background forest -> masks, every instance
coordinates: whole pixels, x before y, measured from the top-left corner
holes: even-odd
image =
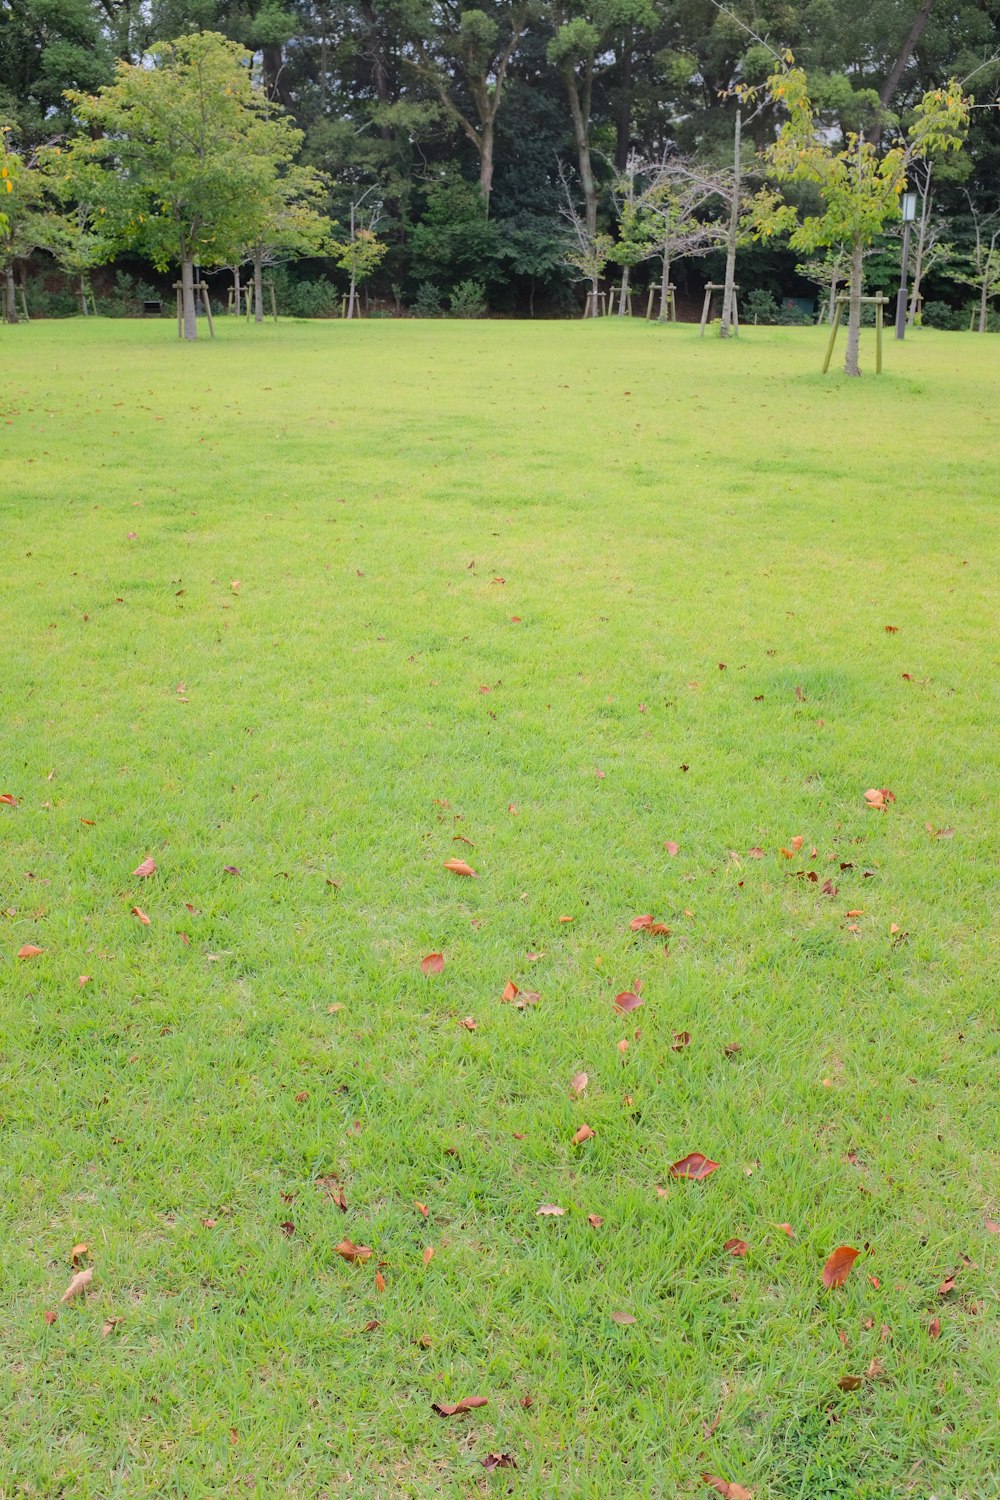
[[[926,321],[968,327],[970,306],[978,304],[974,257],[984,258],[1000,220],[1000,113],[995,106],[1000,72],[1000,0],[734,0],[731,8],[705,0],[445,0],[303,0],[298,4],[242,0],[0,0],[0,119],[9,124],[8,139],[25,157],[71,133],[65,90],[90,93],[113,79],[116,60],[139,61],[154,42],[203,29],[220,32],[249,49],[262,88],[303,133],[300,162],[324,175],[339,252],[276,264],[271,271],[283,312],[324,316],[340,311],[350,282],[349,236],[372,231],[380,244],[371,264],[361,266],[359,298],[368,312],[570,314],[582,309],[587,279],[572,246],[580,226],[604,250],[603,285],[617,284],[628,265],[639,313],[661,270],[654,250],[630,234],[630,200],[638,168],[680,158],[723,183],[732,163],[737,87],[762,83],[773,65],[772,49],[790,49],[809,76],[814,102],[832,133],[860,130],[888,142],[924,92],[954,75],[976,96],[967,150],[935,168],[927,212],[923,275]],[[831,267],[806,264],[780,237],[763,244],[746,235],[738,253],[743,317],[776,318],[783,298],[819,299]],[[103,312],[134,312],[144,291],[171,283],[140,260],[125,255],[94,278]],[[697,315],[703,283],[722,278],[725,251],[710,234],[671,266],[681,316]],[[35,313],[74,313],[79,301],[48,255],[37,252],[17,266]],[[744,109],[743,158],[750,192],[757,158],[781,124],[772,102]],[[866,289],[893,291],[900,275],[897,225],[865,260]],[[706,195],[695,212],[722,225],[728,212],[724,192]],[[225,300],[226,275],[215,273],[212,293]]]

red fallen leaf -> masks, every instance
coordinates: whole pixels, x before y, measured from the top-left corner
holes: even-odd
[[[930,1321],[928,1329],[929,1336],[933,1339],[939,1339],[941,1332],[941,1324],[939,1318],[935,1317]]]
[[[517,1465],[513,1456],[507,1453],[488,1453],[481,1461],[482,1466],[489,1472],[502,1468],[516,1469]]]
[[[948,1273],[945,1279],[938,1288],[938,1296],[945,1296],[949,1294],[954,1290],[956,1282],[956,1276],[952,1273]]]
[[[869,1281],[873,1288],[877,1290],[882,1286],[879,1278],[875,1276],[869,1276]]]
[[[460,1025],[464,1028],[473,1033],[477,1028],[477,1024],[474,1018],[469,1015],[461,1020]]]
[[[987,1231],[994,1234],[1000,1234],[1000,1222],[987,1218],[984,1221],[984,1225]]]
[[[592,1228],[598,1228],[602,1226],[604,1222],[603,1217],[596,1214],[588,1214],[588,1222]]]
[[[150,918],[137,906],[133,906],[131,909],[131,914],[137,917],[140,922],[144,925],[150,925]]]
[[[536,1216],[563,1216],[567,1210],[559,1206],[551,1204],[542,1204],[536,1211]]]
[[[669,935],[670,931],[669,927],[664,922],[653,922],[648,929],[650,935],[659,936]]]
[[[452,841],[462,842],[471,848],[475,848],[475,844],[470,839],[463,835],[459,834],[453,836]]]
[[[634,1316],[626,1312],[620,1311],[613,1311],[610,1316],[612,1321],[619,1325],[626,1326],[636,1324],[637,1320]]]
[[[790,1238],[794,1238],[795,1236],[792,1226],[788,1223],[780,1223],[775,1225],[786,1234]]]
[[[888,804],[896,800],[895,796],[888,788],[876,789],[872,788],[865,791],[864,799],[869,806],[878,810],[885,810]]]
[[[733,1043],[725,1044],[724,1051],[725,1055],[731,1057],[736,1055],[741,1052],[742,1049],[741,1044]]]
[[[373,1251],[368,1247],[358,1246],[346,1239],[333,1247],[335,1253],[351,1263],[362,1263],[371,1257]]]
[[[8,805],[15,808],[18,804],[18,800],[12,793],[4,793],[0,795],[0,804]]]
[[[863,1386],[863,1381],[862,1377],[850,1375],[844,1375],[838,1381],[838,1387],[843,1391],[854,1391],[859,1389]]]
[[[326,1192],[329,1197],[342,1212],[347,1212],[347,1205],[345,1193],[336,1175],[328,1175],[316,1179],[316,1187]]]
[[[527,1395],[520,1399],[519,1403],[523,1409],[530,1409],[534,1404],[534,1399],[532,1395]]]
[[[294,1222],[289,1220],[290,1221],[283,1221],[279,1226],[281,1230],[286,1237],[291,1237],[295,1231],[295,1226]]]
[[[679,844],[672,840],[668,840],[664,842],[664,848],[670,857],[676,856],[679,852]]]
[[[375,1331],[382,1326],[378,1320],[369,1320],[364,1326],[362,1331],[365,1333],[369,1333]]]
[[[587,1073],[583,1072],[579,1072],[574,1075],[570,1085],[572,1095],[577,1098],[582,1097],[588,1087],[589,1081],[589,1077]]]
[[[45,951],[41,948],[32,944],[24,944],[18,952],[17,957],[20,959],[25,959],[41,955]]]
[[[686,1031],[673,1033],[673,1040],[671,1050],[678,1052],[682,1051],[690,1045],[691,1041],[691,1034]]]
[[[572,1144],[579,1145],[594,1137],[595,1133],[585,1122],[579,1128],[572,1137]]]
[[[508,981],[504,988],[501,997],[501,1001],[508,1003],[514,1001],[520,993],[518,988],[512,981]]]
[[[847,1334],[844,1330],[838,1330],[838,1337],[844,1347],[848,1347],[849,1342]]]
[[[182,943],[186,946],[190,946],[190,937],[186,932],[178,930],[178,935]]]
[[[838,887],[833,883],[832,879],[827,879],[821,888],[823,894],[834,898],[838,892]]]
[[[81,975],[78,982],[81,988],[87,984],[91,982],[91,976],[87,975]]]
[[[449,859],[444,862],[444,868],[458,875],[469,877],[478,878],[477,874],[466,862],[456,859]]]
[[[631,931],[639,931],[649,928],[652,924],[654,919],[651,914],[645,914],[636,917],[631,920],[629,925]]]
[[[52,1310],[46,1310],[44,1315],[46,1323],[51,1326],[53,1324],[57,1321],[57,1313]]]
[[[421,961],[420,965],[422,972],[426,975],[441,973],[444,967],[444,958],[442,953],[438,952],[434,952],[425,956]]]
[[[74,1274],[60,1300],[63,1303],[67,1303],[83,1293],[92,1281],[95,1269],[91,1266]]]
[[[748,857],[759,859],[764,857],[765,853],[764,849],[758,846],[755,846],[747,851]]]
[[[719,1164],[707,1158],[700,1153],[695,1152],[672,1164],[670,1168],[670,1176],[695,1180],[701,1180],[715,1171]]]
[[[621,1013],[628,1013],[642,1005],[642,1001],[639,995],[633,992],[626,991],[617,995],[614,1002],[615,1008]]]
[[[188,902],[183,903],[190,914],[197,915],[201,915],[200,910],[192,904]]]
[[[425,1220],[429,1217],[429,1211],[428,1206],[420,1202],[415,1202],[414,1206]]]
[[[380,1271],[376,1271],[375,1278],[375,1287],[377,1292],[381,1293],[385,1291],[386,1285],[386,1280]]]
[[[303,1103],[308,1101],[309,1097],[308,1091],[302,1090],[295,1095],[295,1103]]]
[[[743,1257],[747,1254],[749,1247],[747,1242],[741,1239],[733,1238],[725,1242],[723,1248],[735,1257]]]
[[[232,865],[223,866],[223,872],[235,876],[241,876],[241,871],[239,868]]]
[[[884,628],[885,633],[898,633],[899,627],[892,625],[885,625]]]
[[[467,1397],[454,1404],[432,1403],[432,1409],[443,1418],[466,1413],[471,1410],[485,1406],[488,1398],[482,1397]]]
[[[89,1255],[89,1245],[84,1241],[73,1246],[71,1253],[71,1264],[75,1267]]]
[[[96,826],[94,820],[83,818],[81,818],[80,821],[82,825],[89,826]]]
[[[423,1262],[425,1266],[428,1266],[435,1253],[433,1247],[427,1245],[423,1252]]]
[[[927,822],[925,826],[927,830],[932,836],[940,839],[953,837],[955,830],[951,827],[945,827],[935,830],[933,824]]]
[[[150,857],[143,861],[133,870],[132,875],[138,878],[147,878],[153,875],[157,868],[155,861]]]
[[[852,1247],[844,1245],[836,1248],[829,1257],[823,1269],[822,1278],[825,1286],[830,1289],[842,1286],[860,1252]]]
[[[714,1475],[703,1473],[701,1477],[703,1482],[727,1500],[752,1500],[752,1495],[750,1491],[741,1486]]]
[[[621,1039],[616,1045],[618,1050],[622,1055],[624,1061],[624,1055],[627,1051],[630,1044],[627,1039]]]
[[[572,923],[575,919],[571,916],[563,915],[557,918],[559,923]]]
[[[796,852],[800,850],[804,842],[804,836],[800,835],[793,837],[790,841],[790,846],[792,850]]]

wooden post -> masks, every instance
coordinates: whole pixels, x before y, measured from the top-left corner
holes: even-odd
[[[831,326],[830,335],[821,373],[827,373],[828,371],[841,318],[845,298],[839,294],[836,299],[836,306],[834,320]]]
[[[707,284],[705,290],[705,294],[702,313],[700,323],[700,337],[704,337],[706,325],[707,323],[714,284]]]
[[[209,294],[207,283],[200,281],[197,288],[201,291],[204,308],[209,328],[210,337],[214,339],[214,325],[212,313],[210,305]]]
[[[876,362],[875,371],[876,375],[881,374],[882,364],[883,313],[884,296],[880,291],[876,298]]]
[[[647,304],[645,316],[647,321],[651,319],[655,289],[651,284],[648,293]]]
[[[183,335],[182,293],[180,283],[175,283],[177,314],[178,337],[182,339]]]
[[[275,293],[273,283],[268,284],[272,315],[275,322],[279,321],[276,307]]]

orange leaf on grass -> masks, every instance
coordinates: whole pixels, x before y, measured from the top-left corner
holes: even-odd
[[[822,1278],[825,1286],[829,1289],[837,1288],[842,1286],[860,1252],[852,1247],[844,1245],[836,1248],[829,1257],[823,1269]]]
[[[428,1266],[435,1253],[433,1247],[427,1245],[423,1252],[423,1262],[425,1266]]]
[[[150,925],[150,919],[141,908],[134,905],[131,909],[131,914],[135,916],[144,925]]]
[[[87,975],[80,975],[78,981],[81,988],[91,982],[91,976]]]
[[[626,1312],[620,1311],[615,1311],[611,1313],[611,1320],[617,1324],[624,1326],[632,1325],[636,1324],[637,1320],[634,1316]]]
[[[673,1040],[671,1050],[678,1052],[687,1048],[691,1042],[691,1033],[684,1031],[679,1033],[673,1033]]]
[[[621,1013],[628,1013],[642,1005],[642,1001],[639,995],[633,992],[627,991],[617,995],[614,1002],[615,1008]]]
[[[574,1075],[570,1085],[572,1094],[577,1098],[581,1098],[588,1086],[589,1082],[589,1077],[587,1073],[583,1072],[579,1072]]]
[[[786,1234],[790,1238],[794,1238],[795,1236],[793,1228],[789,1223],[780,1223],[775,1225]]]
[[[41,955],[44,950],[36,945],[30,944],[24,944],[18,952],[17,957],[20,959],[25,959]]]
[[[669,1170],[671,1176],[693,1180],[701,1180],[711,1174],[718,1168],[719,1164],[707,1158],[700,1153],[695,1152],[672,1164]]]
[[[376,1271],[375,1278],[375,1284],[376,1290],[380,1293],[385,1291],[386,1286],[386,1282],[384,1277],[380,1271]]]
[[[732,1255],[738,1257],[743,1257],[747,1254],[749,1247],[746,1241],[736,1238],[725,1241],[724,1248]]]
[[[73,1276],[59,1301],[67,1303],[85,1292],[93,1278],[95,1268],[89,1267]]]
[[[508,981],[504,988],[501,997],[501,1001],[509,1003],[515,1000],[519,993],[519,989],[512,981]]]
[[[444,967],[444,958],[442,953],[438,952],[434,952],[425,956],[421,961],[420,965],[422,972],[426,975],[441,973]]]
[[[669,856],[676,856],[679,852],[679,844],[672,840],[668,840],[664,842],[664,847]]]
[[[46,1323],[51,1326],[53,1324],[57,1321],[57,1313],[51,1310],[47,1310],[44,1315]]]
[[[334,1252],[351,1263],[362,1263],[371,1257],[373,1252],[369,1247],[359,1246],[346,1239],[334,1246]]]
[[[934,1317],[930,1322],[928,1330],[929,1335],[932,1339],[936,1339],[940,1338],[941,1328],[940,1318]]]
[[[153,859],[150,857],[143,861],[133,870],[132,875],[138,878],[147,878],[151,876],[156,872],[157,866]]]
[[[602,1216],[593,1213],[588,1215],[588,1222],[592,1228],[598,1228],[602,1226],[604,1222],[604,1220]]]
[[[477,1024],[475,1020],[472,1016],[467,1016],[461,1020],[460,1025],[465,1029],[473,1033],[477,1028]]]
[[[644,914],[631,919],[629,926],[631,931],[638,931],[646,929],[650,927],[654,920],[652,914]]]
[[[727,1481],[721,1477],[706,1473],[701,1476],[704,1483],[714,1490],[726,1500],[752,1500],[752,1493],[740,1485]]]
[[[469,877],[478,878],[477,874],[466,862],[456,859],[449,859],[444,862],[444,868],[458,875]]]
[[[888,804],[896,800],[895,795],[887,788],[877,789],[873,788],[865,791],[864,799],[869,806],[878,810],[886,810]]]
[[[443,1418],[466,1413],[471,1410],[485,1406],[488,1398],[482,1397],[466,1397],[454,1404],[438,1403],[432,1403],[432,1409]]]
[[[579,1128],[572,1137],[572,1144],[579,1145],[594,1137],[595,1133],[590,1126],[584,1123]]]
[[[12,793],[4,793],[0,795],[0,804],[8,805],[15,808],[18,804],[18,800]]]
[[[542,1204],[536,1211],[536,1216],[563,1216],[566,1211],[564,1208],[553,1204]]]
[[[428,1206],[420,1202],[415,1202],[414,1206],[425,1220],[429,1217],[429,1211]]]

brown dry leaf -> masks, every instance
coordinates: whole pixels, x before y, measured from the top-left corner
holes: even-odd
[[[223,872],[233,876],[241,876],[241,869],[233,865],[227,865],[223,867]]]
[[[362,1332],[369,1333],[375,1331],[382,1325],[378,1320],[369,1320],[364,1326]]]
[[[788,1223],[780,1223],[775,1225],[786,1234],[790,1238],[794,1238],[795,1234],[792,1226]]]
[[[843,1391],[854,1391],[860,1389],[864,1383],[862,1377],[851,1375],[844,1375],[838,1381],[838,1387]]]
[[[585,1093],[589,1083],[589,1075],[585,1072],[578,1072],[573,1077],[571,1081],[570,1087],[572,1095],[577,1098],[581,1098]]]
[[[676,856],[679,852],[679,844],[672,840],[668,840],[664,842],[664,847],[669,856]]]
[[[516,1469],[517,1465],[515,1460],[511,1454],[490,1452],[481,1461],[482,1467],[489,1472],[499,1469]]]
[[[434,1255],[434,1248],[430,1246],[426,1246],[423,1252],[423,1262],[426,1267],[430,1262]]]
[[[81,988],[84,987],[91,982],[91,976],[87,975],[80,975],[78,981]]]
[[[302,1090],[295,1095],[295,1103],[303,1103],[308,1101],[309,1097],[308,1091]]]
[[[928,1330],[929,1335],[932,1339],[936,1339],[940,1338],[941,1328],[940,1318],[934,1317],[930,1322]]]
[[[615,1311],[611,1313],[611,1320],[617,1324],[624,1326],[632,1325],[636,1324],[637,1320],[634,1316],[626,1312],[620,1311]]]
[[[619,993],[615,998],[614,1003],[616,1009],[621,1013],[628,1013],[641,1006],[643,1002],[638,994],[629,991]]]
[[[44,951],[42,948],[32,944],[24,944],[18,952],[17,957],[20,959],[25,959],[41,955]]]
[[[477,1024],[474,1018],[469,1015],[461,1020],[460,1025],[472,1033],[477,1029]]]
[[[988,1218],[984,1218],[984,1226],[988,1232],[995,1234],[1000,1234],[1000,1222]]]
[[[488,1398],[482,1397],[466,1397],[454,1404],[432,1403],[432,1409],[443,1418],[466,1413],[471,1410],[485,1406]]]
[[[426,975],[442,973],[444,966],[444,957],[442,953],[438,952],[432,952],[425,956],[421,961],[420,965],[422,972]]]
[[[954,1273],[947,1273],[944,1280],[938,1288],[938,1296],[946,1296],[954,1290],[956,1282],[956,1278]]]
[[[466,862],[456,859],[449,859],[444,862],[444,868],[460,876],[478,878],[477,874]]]
[[[877,789],[873,788],[865,791],[864,798],[869,807],[879,810],[886,810],[889,803],[895,802],[896,798],[888,788]]]
[[[83,1294],[93,1279],[94,1267],[88,1267],[73,1276],[59,1301],[66,1304],[79,1295]]]
[[[58,1314],[52,1310],[46,1310],[44,1315],[46,1323],[50,1326],[56,1322]]]
[[[138,918],[139,921],[144,925],[150,925],[150,919],[141,908],[137,906],[133,906],[131,909],[131,914]]]
[[[345,1239],[334,1247],[334,1252],[351,1263],[363,1263],[369,1259],[373,1252],[369,1247],[359,1246],[349,1240]]]
[[[414,1206],[425,1220],[429,1217],[429,1211],[428,1206],[420,1202],[415,1202]]]
[[[567,1210],[554,1204],[542,1204],[536,1211],[536,1216],[563,1216]]]
[[[694,1180],[701,1180],[715,1171],[719,1164],[709,1159],[700,1153],[695,1152],[672,1164],[670,1168],[670,1176]]]
[[[507,1003],[514,1001],[520,993],[518,987],[512,981],[508,981],[504,988],[501,997],[501,1001]]]
[[[540,1002],[541,996],[539,992],[531,991],[520,991],[514,1002],[515,1006],[519,1010],[524,1010],[526,1007],[536,1005]]]
[[[592,1228],[598,1228],[602,1226],[604,1222],[604,1218],[596,1214],[588,1214],[588,1222]]]
[[[326,1192],[329,1197],[342,1212],[347,1212],[347,1205],[345,1193],[336,1174],[331,1174],[316,1179],[316,1187]]]
[[[75,1267],[85,1257],[89,1256],[89,1245],[84,1242],[74,1245],[71,1251],[71,1264]]]
[[[295,1225],[293,1221],[289,1220],[280,1223],[279,1227],[284,1235],[289,1238],[293,1236],[295,1232]]]
[[[579,1128],[572,1137],[572,1143],[575,1145],[581,1145],[586,1141],[594,1137],[595,1133],[585,1122]]]
[[[18,804],[18,800],[12,793],[4,793],[0,795],[0,804],[8,805],[15,808]]]
[[[748,1252],[749,1247],[747,1242],[742,1239],[735,1238],[725,1241],[723,1248],[735,1257],[745,1257]]]
[[[156,872],[157,866],[155,862],[151,857],[148,857],[133,870],[132,875],[138,878],[147,878],[151,876]]]
[[[670,1049],[678,1052],[682,1051],[688,1047],[691,1043],[691,1034],[686,1031],[673,1033],[673,1041]]]
[[[618,1050],[622,1055],[624,1060],[624,1055],[627,1051],[630,1045],[628,1039],[621,1039],[616,1045]]]
[[[823,1269],[822,1278],[825,1286],[830,1289],[842,1286],[860,1252],[852,1247],[844,1245],[836,1248],[829,1257]]]
[[[202,1226],[208,1229],[213,1229],[217,1224],[217,1220],[214,1218],[208,1217],[210,1218],[203,1218],[201,1221]]]
[[[571,916],[566,915],[562,915],[557,918],[559,923],[572,923],[575,919]]]
[[[755,846],[747,851],[747,856],[756,859],[764,858],[765,853],[764,849],[759,846]]]
[[[652,914],[644,914],[631,919],[629,925],[631,931],[638,931],[648,929],[652,924],[654,920]]]
[[[184,904],[189,913],[195,915],[200,915],[201,913],[199,909],[191,903],[185,902]]]
[[[742,1049],[741,1044],[733,1043],[725,1044],[724,1051],[725,1055],[731,1057],[736,1055],[741,1052]]]
[[[722,1478],[704,1472],[701,1477],[703,1482],[727,1500],[752,1500],[752,1492],[737,1484],[729,1482]]]
[[[462,842],[470,848],[475,848],[475,845],[472,840],[461,834],[453,835],[452,841]]]
[[[386,1280],[380,1271],[376,1271],[375,1278],[375,1287],[377,1292],[381,1293],[385,1291],[386,1285]]]

